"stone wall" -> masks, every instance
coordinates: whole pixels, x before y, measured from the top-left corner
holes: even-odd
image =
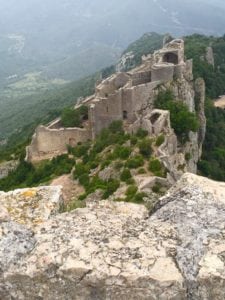
[[[54,156],[54,154],[61,154],[67,151],[67,145],[75,146],[77,143],[87,141],[85,140],[91,139],[91,135],[89,130],[80,128],[72,128],[50,129],[43,126],[39,126],[36,130],[34,137],[33,137],[31,145],[27,149],[27,160],[33,161],[41,159],[46,156],[50,155]]]
[[[110,95],[108,98],[97,99],[93,102],[89,111],[89,116],[90,122],[92,129],[93,134],[93,138],[98,134],[99,134],[102,129],[108,127],[113,121],[117,120],[121,120],[123,119],[122,110],[122,91],[118,90],[115,94]]]
[[[128,121],[130,122],[134,122],[136,118],[135,116],[142,113],[145,109],[150,108],[148,109],[153,108],[154,99],[155,91],[154,91],[157,86],[158,86],[159,82],[151,82],[149,83],[140,85],[129,88],[123,91],[122,106],[122,110],[128,112]]]
[[[125,73],[117,73],[106,79],[100,84],[96,87],[96,97],[104,98],[109,96],[110,95],[115,93],[116,91],[117,90],[124,86],[129,80],[130,78],[130,76]]]
[[[144,71],[146,72],[142,72],[134,73],[132,76],[132,86],[134,86],[146,83],[151,82],[151,71]]]
[[[159,63],[161,64],[157,64],[153,65],[152,70],[152,81],[163,81],[161,82],[171,81],[173,80],[174,72],[174,66],[173,64],[163,63]]]

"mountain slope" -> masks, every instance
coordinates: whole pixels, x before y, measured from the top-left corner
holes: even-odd
[[[13,90],[12,87],[7,89],[2,89],[2,93],[0,90],[0,120],[1,124],[0,133],[0,140],[8,137],[13,133],[21,132],[23,127],[34,122],[42,122],[41,119],[46,120],[46,116],[54,110],[58,111],[62,109],[63,107],[73,105],[79,97],[86,96],[93,91],[97,74],[94,75],[82,80],[61,85],[59,81],[48,81],[47,86],[38,78],[39,83],[34,91],[26,91],[26,84],[22,95],[18,94],[22,88],[24,83],[20,83],[18,89]],[[74,71],[70,59],[67,59],[64,63],[64,69],[61,68],[62,64],[61,63],[52,65],[53,73],[50,69],[46,70],[46,73],[49,78],[55,74],[63,74],[67,78],[68,74],[75,73],[79,68],[79,71],[86,75],[89,69],[94,70],[97,63],[99,63],[99,71],[101,65],[106,63],[104,52],[107,52],[107,46],[99,51],[96,49],[90,52],[87,49],[86,54],[90,57],[88,61],[84,62],[79,54],[75,58],[77,67]],[[135,62],[136,63],[140,62],[140,55],[151,52],[162,46],[163,35],[152,33],[143,36],[135,45],[131,44],[124,53],[132,50],[134,54]],[[107,56],[112,58],[110,52],[108,52]],[[107,71],[107,69],[102,72],[104,75]],[[41,91],[42,88],[42,92],[37,93],[37,91]],[[110,71],[114,72],[114,68]],[[29,81],[25,83],[29,85]]]
[[[180,36],[195,32],[218,35],[224,33],[225,23],[224,15],[225,13],[225,4],[221,1],[185,0],[181,1],[171,0],[124,0],[123,2],[116,0],[109,2],[101,0],[90,1],[70,0],[47,0],[43,2],[36,0],[29,1],[25,0],[18,1],[14,0],[6,1],[0,0],[0,37],[4,40],[3,45],[14,42],[14,45],[12,49],[15,56],[10,57],[17,62],[18,56],[23,63],[20,70],[29,69],[45,66],[49,66],[53,63],[63,61],[71,58],[85,50],[92,48],[95,44],[110,47],[112,52],[115,48],[124,48],[131,42],[136,39],[145,32],[154,31],[162,33],[167,32]],[[0,59],[6,59],[13,53],[0,53]],[[8,76],[15,74],[16,72],[12,70],[12,73],[8,72]]]

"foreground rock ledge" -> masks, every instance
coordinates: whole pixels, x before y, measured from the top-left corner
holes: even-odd
[[[35,228],[35,234],[30,227],[8,220],[1,220],[0,227],[0,299],[43,299],[52,300],[58,299],[93,300],[110,299],[114,300],[141,299],[157,300],[204,299],[225,299],[225,200],[225,184],[215,182],[190,174],[185,174],[175,187],[171,189],[167,195],[161,199],[158,209],[150,218],[145,207],[132,204],[103,201],[75,211],[55,216]],[[20,253],[11,251],[7,254],[6,244],[9,250],[20,247]]]

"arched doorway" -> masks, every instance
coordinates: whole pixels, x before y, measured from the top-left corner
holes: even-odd
[[[178,64],[178,55],[174,53],[170,52],[169,52],[165,54],[163,58],[163,62],[171,63],[176,64]]]

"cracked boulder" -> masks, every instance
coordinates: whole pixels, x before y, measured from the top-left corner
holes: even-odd
[[[6,192],[0,192],[0,222],[7,219],[11,219],[11,220],[24,225],[28,227],[34,228],[46,221],[52,216],[58,213],[63,202],[62,192],[62,188],[59,186],[45,186],[34,188],[19,189],[5,193]]]
[[[176,233],[172,226],[164,226],[157,222],[149,226],[148,212],[144,206],[122,203],[112,203],[105,200],[89,207],[56,216],[40,226],[35,235],[36,245],[29,245],[28,251],[21,254],[17,261],[9,261],[7,270],[2,274],[2,291],[0,288],[0,298],[9,299],[43,299],[47,300],[60,299],[88,299],[92,300],[109,299],[185,299],[185,282],[171,254],[176,246]],[[24,234],[24,238],[20,242],[25,243],[28,234]]]
[[[35,228],[35,233],[24,225],[18,225],[7,218],[4,213],[0,217],[0,249],[1,259],[5,256],[4,264],[0,264],[0,299],[6,299],[31,300],[36,299],[51,300],[55,299],[96,300],[112,299],[117,300],[169,300],[195,299],[209,300],[213,299],[220,300],[225,299],[225,184],[216,182],[191,174],[185,174],[181,179],[158,203],[154,213],[150,217],[146,207],[129,203],[104,201],[88,203],[87,207],[52,217]],[[16,245],[16,251],[7,251],[5,246]]]

